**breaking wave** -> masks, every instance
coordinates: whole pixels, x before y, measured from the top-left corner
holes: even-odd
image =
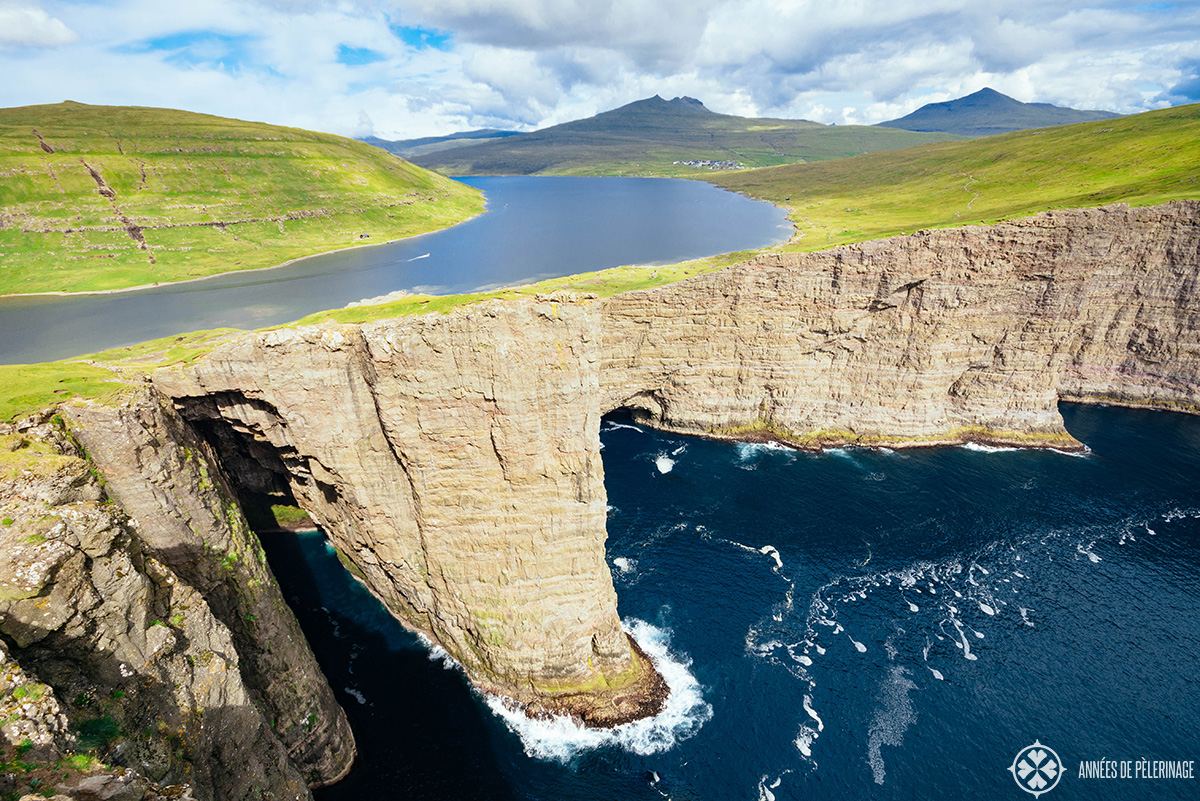
[[[521,740],[526,754],[532,757],[566,763],[585,751],[608,747],[623,749],[643,756],[669,750],[677,743],[694,735],[712,716],[712,707],[704,699],[701,686],[690,670],[691,660],[671,653],[669,632],[637,619],[629,619],[622,625],[649,657],[668,685],[669,693],[664,709],[656,716],[608,729],[590,729],[568,716],[555,716],[548,719],[532,719],[512,707],[510,700],[496,696],[487,696],[486,703]]]

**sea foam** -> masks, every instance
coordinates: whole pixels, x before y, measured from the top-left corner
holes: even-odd
[[[587,728],[568,716],[556,716],[546,719],[532,719],[512,707],[507,698],[487,696],[486,703],[521,740],[526,754],[532,757],[566,763],[583,752],[604,747],[620,748],[643,756],[668,750],[677,743],[695,734],[712,716],[712,707],[704,700],[701,686],[690,670],[690,659],[672,654],[669,647],[670,637],[668,632],[643,621],[629,618],[622,626],[650,658],[668,685],[669,694],[662,712],[655,716],[608,729]]]

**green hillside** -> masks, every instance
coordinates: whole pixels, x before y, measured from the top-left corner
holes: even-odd
[[[1148,205],[1184,198],[1200,198],[1200,103],[1108,120],[1013,133],[982,139],[926,145],[902,151],[869,154],[843,160],[713,175],[713,183],[788,207],[801,237],[789,247],[808,251],[927,228],[995,221],[1057,208],[1093,207],[1115,202]]]
[[[414,163],[451,175],[653,175],[705,177],[721,170],[675,162],[720,162],[755,167],[843,158],[852,155],[958,138],[946,133],[921,133],[871,126],[829,126],[804,120],[746,118],[713,113],[693,98],[663,99],[657,96],[594,116],[529,133],[484,141],[475,140],[463,146],[413,156]]]
[[[381,242],[446,227],[483,211],[482,197],[476,190],[433,174],[369,145],[337,136],[179,111],[146,108],[91,106],[67,103],[0,110],[0,294],[117,289],[275,265],[293,258],[361,244]]]

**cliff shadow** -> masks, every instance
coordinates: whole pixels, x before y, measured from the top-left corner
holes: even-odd
[[[291,532],[260,532],[267,559],[320,665],[350,721],[359,749],[359,758],[350,773],[337,784],[313,790],[319,801],[395,796],[401,793],[408,798],[516,799],[512,787],[492,749],[473,745],[491,742],[500,726],[475,696],[462,672],[438,660],[414,633],[409,632],[342,565],[322,532]]]

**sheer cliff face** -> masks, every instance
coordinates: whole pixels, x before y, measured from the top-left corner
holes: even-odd
[[[323,526],[350,569],[398,616],[444,645],[477,684],[542,709],[566,710],[598,724],[617,722],[656,710],[664,687],[620,630],[612,581],[604,560],[605,499],[598,433],[601,412],[626,406],[660,427],[738,438],[774,438],[802,446],[842,443],[920,445],[971,440],[1076,447],[1055,407],[1060,397],[1197,410],[1200,406],[1200,202],[1183,202],[1150,209],[1113,208],[1049,213],[1008,224],[931,232],[812,254],[775,255],[669,286],[598,301],[566,297],[498,302],[366,325],[312,327],[246,335],[190,366],[158,372],[153,382],[215,447],[229,475],[245,490],[289,494]]]
[[[320,523],[347,564],[394,613],[444,646],[479,685],[529,703],[572,712],[595,722],[612,722],[647,712],[656,678],[620,628],[611,576],[604,558],[605,496],[599,448],[599,356],[597,306],[546,301],[476,306],[455,313],[374,324],[274,332],[243,338],[189,368],[157,373],[155,382],[191,420],[225,445],[231,471],[252,476],[265,489],[275,474],[284,480],[297,502]]]
[[[973,440],[1072,445],[1056,407],[1060,397],[1196,410],[1200,391],[1200,202],[1181,202],[1148,209],[1112,208],[1048,213],[1011,223],[928,232],[817,253],[762,256],[753,262],[654,290],[619,295],[602,303],[602,410],[630,405],[657,424],[686,431],[776,438],[802,445],[843,442],[919,444]]]
[[[45,420],[18,427],[0,427],[0,447],[10,453],[0,476],[0,654],[5,706],[11,698],[34,699],[8,710],[0,739],[13,746],[28,738],[32,745],[24,761],[35,766],[38,780],[74,798],[309,798],[308,785],[336,779],[349,768],[355,749],[348,727],[235,504],[225,491],[203,444],[190,437],[171,410],[145,396],[124,409],[72,409],[89,433],[91,463],[59,426]],[[53,768],[63,756],[92,748],[105,765]],[[20,775],[0,777],[4,793],[23,789]]]

